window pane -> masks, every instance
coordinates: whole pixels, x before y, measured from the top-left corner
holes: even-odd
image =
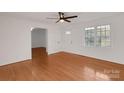
[[[97,32],[97,36],[100,36],[101,32]]]
[[[106,36],[110,36],[110,31],[106,31]]]
[[[105,28],[101,28],[101,31],[105,31],[107,29]]]
[[[107,25],[106,28],[106,30],[110,30],[110,25]]]
[[[101,37],[97,37],[96,42],[96,46],[99,46],[97,47],[101,46]]]
[[[106,42],[107,41],[103,40],[101,42],[101,47],[102,47],[106,46]]]
[[[106,32],[105,34],[105,31],[102,31],[101,34],[101,36],[105,36]]]

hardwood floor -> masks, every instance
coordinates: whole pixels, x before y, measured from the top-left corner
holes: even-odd
[[[13,80],[11,81],[20,80],[25,80],[23,81],[30,80],[66,80],[64,81],[69,80],[69,81],[76,80],[124,80],[124,65],[117,64],[109,62],[96,59],[83,56],[75,55],[76,54],[67,53],[63,52],[57,53],[47,56],[47,53],[45,52],[45,48],[36,48],[32,50],[33,54],[33,59],[28,61],[25,61],[8,65],[0,67],[0,80]]]

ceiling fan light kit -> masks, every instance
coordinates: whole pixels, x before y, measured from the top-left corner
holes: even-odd
[[[61,23],[65,22],[69,22],[70,24],[71,21],[67,19],[77,18],[79,16],[71,16],[65,17],[64,13],[62,12],[58,12],[59,18],[60,19],[56,18],[46,18],[49,19],[58,19],[56,22],[56,23],[61,22]]]
[[[62,19],[59,21],[62,23],[65,21]]]

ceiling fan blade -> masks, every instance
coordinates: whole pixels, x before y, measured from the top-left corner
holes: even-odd
[[[57,23],[61,20],[59,19],[59,20],[55,22]]]
[[[68,22],[72,22],[70,20],[64,19],[64,21]]]
[[[77,16],[71,16],[67,17],[63,17],[66,19],[69,19],[79,17]]]

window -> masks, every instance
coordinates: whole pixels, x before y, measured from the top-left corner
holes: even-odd
[[[110,25],[106,25],[102,26],[97,26],[96,31],[96,46],[101,47],[109,47],[110,45]]]
[[[86,30],[85,35],[85,43],[87,47],[93,47],[94,45],[95,40],[94,36],[95,38],[95,33],[94,32],[95,28],[93,27],[89,27],[91,28],[85,28],[85,32]]]
[[[110,29],[110,25],[100,25],[102,26],[93,27],[85,28],[85,46],[88,47],[95,47],[93,46],[100,47],[109,47],[111,44],[110,36],[111,30]]]

